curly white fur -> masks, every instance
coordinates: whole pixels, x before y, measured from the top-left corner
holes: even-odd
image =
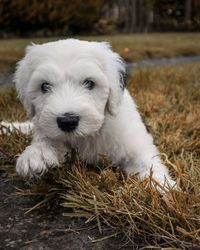
[[[125,72],[125,66],[119,55],[111,50],[110,46],[106,43],[82,41],[74,39],[69,39],[48,43],[41,45],[33,45],[28,47],[24,58],[19,62],[15,77],[17,91],[34,125],[34,137],[32,142],[18,158],[16,169],[19,174],[25,176],[39,175],[52,166],[58,166],[64,159],[64,154],[72,148],[77,148],[82,159],[90,163],[96,163],[100,155],[107,155],[111,160],[115,164],[122,167],[128,174],[133,173],[137,174],[142,178],[149,176],[152,168],[154,179],[164,186],[166,182],[172,186],[176,183],[170,177],[167,169],[162,163],[157,149],[153,142],[152,136],[147,131],[138,112],[135,104],[127,89],[123,90],[122,76]],[[63,132],[57,125],[56,118],[66,113],[72,113],[77,115],[81,118],[78,127],[72,132]],[[91,90],[87,89],[83,84],[84,80],[89,78],[94,81],[96,86]],[[47,93],[42,93],[41,86],[43,82],[48,82],[52,89]]]

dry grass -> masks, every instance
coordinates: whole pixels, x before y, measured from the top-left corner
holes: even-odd
[[[126,178],[120,171],[113,168],[109,162],[104,159],[96,168],[84,165],[75,153],[73,160],[67,160],[63,168],[53,170],[28,190],[21,190],[17,195],[35,195],[40,197],[41,202],[28,211],[59,201],[65,208],[72,208],[72,212],[66,212],[65,216],[76,216],[85,217],[87,221],[94,221],[99,229],[99,233],[104,232],[105,225],[121,233],[123,232],[133,245],[141,238],[143,245],[150,245],[168,247],[187,247],[200,244],[200,127],[200,63],[182,66],[164,67],[156,69],[147,69],[136,71],[129,80],[128,87],[135,98],[141,112],[144,117],[148,127],[154,135],[155,140],[163,155],[163,159],[176,179],[180,190],[169,190],[165,195],[161,195],[154,187],[154,181],[150,179],[140,181],[135,178]],[[31,138],[15,133],[9,137],[3,134],[0,138],[0,163],[3,168],[13,165],[15,154],[21,152]],[[7,117],[17,118],[22,109],[17,105],[12,91],[3,90],[0,95],[1,113],[0,118]],[[19,109],[13,113],[12,108],[14,102]],[[10,106],[6,115],[7,104]],[[24,119],[24,113],[19,117]],[[12,93],[13,100],[9,99]]]
[[[0,115],[0,120],[14,121],[17,120],[22,121],[26,121],[27,119],[26,113],[25,112],[21,104],[17,99],[16,96],[16,92],[14,88],[8,87],[5,85],[0,87],[0,106],[1,110]]]
[[[200,33],[153,33],[151,34],[138,34],[126,35],[98,36],[94,36],[76,37],[81,39],[103,41],[109,41],[117,52],[121,54],[124,59],[128,61],[137,61],[146,58],[154,58],[169,57],[187,55],[193,55],[200,54]],[[0,40],[0,67],[1,71],[6,71],[10,68],[13,68],[16,62],[21,59],[24,54],[24,48],[32,42],[41,43],[58,39],[59,38],[30,38],[28,39],[6,39]]]

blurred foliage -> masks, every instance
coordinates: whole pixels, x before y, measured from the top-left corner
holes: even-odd
[[[161,31],[200,31],[200,0],[76,0],[72,1],[68,0],[42,0],[0,0],[0,37],[17,36],[33,36],[37,37],[48,36],[62,36],[78,34],[112,34],[118,32],[129,33],[138,32]]]
[[[100,14],[100,10],[102,6],[102,0],[76,0],[72,1],[68,0],[47,0],[49,1],[32,0],[28,1],[24,0],[0,0],[0,22],[1,32],[5,31],[14,33],[18,35],[29,35],[33,32],[38,31],[38,35],[51,35],[55,31],[59,34],[66,34],[68,30],[72,33],[76,32],[80,33],[82,32],[86,32],[92,29],[99,18]]]
[[[155,13],[154,22],[154,27],[156,30],[163,31],[200,31],[200,1],[198,0],[152,0],[155,1],[154,6],[154,15]]]
[[[195,16],[194,18],[196,22],[198,22],[199,25],[200,23],[200,1],[198,0],[194,0],[194,4]]]

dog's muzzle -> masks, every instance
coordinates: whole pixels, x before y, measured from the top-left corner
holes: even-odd
[[[65,114],[59,117],[57,117],[57,124],[60,129],[65,132],[73,132],[71,131],[75,130],[79,123],[80,117],[75,114],[71,113],[65,113]]]

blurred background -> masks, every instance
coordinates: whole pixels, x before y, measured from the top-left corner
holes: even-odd
[[[62,36],[82,34],[112,34],[121,33],[173,31],[200,31],[200,0],[73,0],[42,0],[0,0],[0,36],[4,38],[11,37],[25,37]]]
[[[0,84],[12,81],[11,73],[13,72],[17,61],[23,57],[25,46],[32,42],[37,43],[41,43],[58,39],[72,37],[89,40],[106,41],[110,42],[114,50],[122,56],[126,62],[133,63],[143,60],[149,59],[166,58],[200,55],[200,0],[72,0],[28,0],[0,0]],[[159,61],[158,64],[163,63]]]
[[[163,154],[163,159],[182,189],[165,196],[156,194],[151,185],[129,181],[117,174],[109,167],[102,171],[93,172],[93,167],[83,171],[79,165],[76,171],[65,168],[66,173],[58,172],[58,177],[49,175],[38,186],[22,185],[22,181],[15,174],[16,155],[23,151],[31,139],[31,135],[25,136],[19,133],[0,135],[0,213],[0,249],[131,249],[200,249],[200,227],[199,223],[200,205],[199,187],[200,179],[200,140],[200,0],[0,0],[0,121],[26,121],[28,118],[17,96],[12,79],[17,63],[24,55],[26,46],[32,43],[41,43],[71,37],[80,39],[110,42],[114,50],[120,54],[127,64],[128,71],[127,88],[133,96],[146,125],[153,135],[155,143]],[[74,214],[68,213],[67,203],[74,211],[76,217],[85,215],[87,221],[71,218]],[[64,204],[64,210],[57,209],[59,202]],[[99,227],[99,231],[89,222],[93,221]],[[104,230],[103,224],[108,225],[108,229]],[[134,204],[131,202],[134,195]]]

